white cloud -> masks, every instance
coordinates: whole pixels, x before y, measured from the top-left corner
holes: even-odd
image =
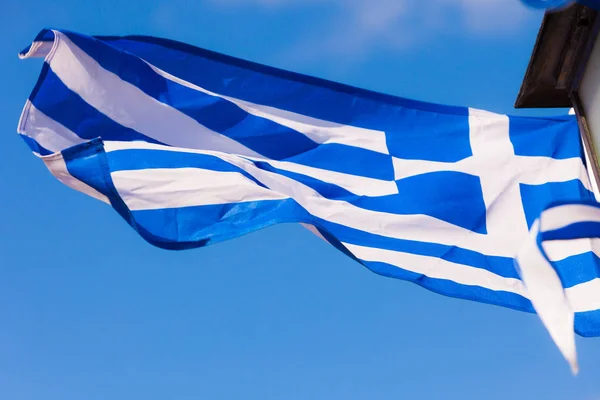
[[[464,22],[468,30],[475,33],[492,33],[496,34],[501,33],[505,34],[517,32],[519,27],[528,22],[530,17],[540,12],[535,12],[527,8],[518,0],[436,0],[448,3],[453,3],[459,8],[462,13]]]
[[[491,36],[517,34],[519,30],[535,13],[523,6],[519,0],[210,0],[216,5],[222,7],[250,6],[263,8],[275,12],[291,8],[322,6],[334,11],[336,17],[325,26],[314,27],[298,42],[291,46],[286,58],[295,58],[295,61],[304,61],[326,57],[343,57],[349,59],[361,58],[375,48],[400,48],[423,43],[433,35],[444,35],[450,32],[464,31],[471,34]]]

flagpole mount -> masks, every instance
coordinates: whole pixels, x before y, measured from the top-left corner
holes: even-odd
[[[593,8],[578,3],[574,3],[559,10],[550,10],[545,13],[522,84],[515,103],[515,108],[573,108],[576,113],[588,166],[588,171],[596,199],[600,200],[600,42],[597,38],[600,31],[600,12]]]

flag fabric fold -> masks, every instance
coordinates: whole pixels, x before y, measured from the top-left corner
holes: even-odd
[[[44,58],[41,75],[23,110],[17,132],[60,182],[111,205],[145,240],[159,247],[177,250],[199,247],[225,240],[278,223],[303,223],[338,249],[378,274],[413,282],[441,294],[539,314],[545,323],[547,298],[537,296],[536,276],[550,268],[568,316],[560,323],[583,336],[600,336],[600,274],[598,244],[581,224],[569,225],[570,211],[563,207],[565,228],[539,217],[548,206],[558,202],[594,204],[575,116],[567,115],[548,118],[515,117],[462,107],[443,106],[386,95],[264,66],[177,42],[145,36],[94,37],[61,30],[44,30],[19,56]],[[514,259],[534,233],[534,244],[544,243],[543,260],[541,273]]]

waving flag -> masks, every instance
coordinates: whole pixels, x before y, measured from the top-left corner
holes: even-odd
[[[593,201],[575,117],[570,114],[553,118],[514,117],[466,108],[442,106],[394,97],[263,66],[172,41],[148,37],[93,37],[65,31],[44,30],[20,56],[46,58],[38,83],[25,106],[17,131],[58,180],[73,188],[108,203],[149,243],[167,249],[188,249],[230,239],[273,224],[285,222],[302,223],[337,248],[376,273],[413,282],[442,294],[534,313],[532,302],[513,260],[530,237],[530,229],[547,205],[560,201]],[[544,253],[556,272],[560,291],[565,288],[568,309],[574,312],[574,330],[585,336],[600,336],[600,273],[597,243],[589,239],[547,242]]]

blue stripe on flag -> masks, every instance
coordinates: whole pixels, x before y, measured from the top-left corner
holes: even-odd
[[[396,214],[419,214],[430,215],[458,226],[483,234],[487,233],[486,224],[486,207],[484,201],[479,177],[463,173],[450,171],[443,171],[423,174],[406,178],[396,181],[400,196],[387,196],[382,199],[359,199],[356,205],[360,206],[364,203],[376,203],[384,205],[378,210]],[[430,190],[435,187],[435,191]]]
[[[48,155],[53,154],[53,152],[47,149],[42,146],[34,139],[28,136],[22,134],[18,135],[23,139],[32,151],[37,153],[43,156],[47,156]]]
[[[322,169],[360,176],[368,177],[376,179],[394,181],[394,171],[391,157],[387,155],[357,147],[353,147],[335,143],[329,143],[327,144],[322,144],[311,151],[288,158],[286,161]]]
[[[124,37],[98,36],[97,38],[114,46],[132,53],[166,71],[187,81],[192,82],[213,92],[310,116],[316,118],[377,130],[381,121],[372,114],[376,105],[400,107],[436,113],[468,116],[467,107],[445,106],[392,96],[288,71],[240,59],[172,40],[147,36],[128,36]],[[393,121],[388,126],[393,127]]]
[[[509,119],[510,127],[510,138],[513,145],[516,155],[527,156],[537,156],[550,157],[556,159],[564,159],[576,157],[580,157],[582,151],[581,146],[581,142],[578,136],[568,134],[570,131],[577,130],[577,122],[574,116],[567,115],[563,117],[557,117],[542,119],[538,118],[520,117],[511,116]]]
[[[105,69],[115,74],[121,79],[137,87],[147,95],[182,112],[206,127],[233,139],[262,155],[274,159],[284,159],[313,149],[317,144],[303,134],[267,119],[252,115],[230,101],[184,86],[158,75],[150,66],[139,58],[124,52],[120,52],[115,48],[93,38],[71,33],[66,34],[72,41]]]
[[[585,253],[568,257],[562,260],[554,261],[553,265],[560,277],[564,287],[569,288],[581,283],[590,281],[600,276],[600,258],[592,252]]]
[[[580,335],[584,337],[596,337],[600,336],[600,310],[593,310],[595,311],[579,312],[575,312],[575,332]]]
[[[391,155],[404,159],[411,160],[415,159],[445,162],[456,162],[473,155],[470,144],[468,119],[462,116],[426,113],[408,109],[395,111],[397,118],[403,121],[386,131],[387,144]],[[443,141],[444,147],[434,144]]]
[[[162,150],[136,149],[111,151],[107,155],[111,171],[138,170],[164,168],[202,168],[224,172],[238,172],[262,187],[266,187],[261,182],[245,171],[215,156],[207,154],[200,154],[184,152],[175,152]]]
[[[435,161],[457,161],[472,155],[469,144],[468,112],[467,108],[436,105],[381,94],[256,64],[170,41],[147,37],[113,38],[101,37],[112,45],[137,55],[163,70],[216,93],[341,124],[385,131],[391,154],[406,158],[420,158]],[[431,139],[448,140],[444,148],[429,145]],[[181,62],[183,49],[186,51],[185,62]],[[157,51],[162,55],[157,58]],[[455,151],[447,151],[449,147]]]
[[[74,177],[85,183],[110,199],[113,206],[116,206],[120,201],[112,184],[109,173],[110,173],[102,143],[101,141],[96,139],[92,141],[81,144],[62,151],[62,155],[66,164],[68,172]]]
[[[464,285],[448,280],[431,278],[425,275],[412,272],[385,263],[375,262],[361,262],[370,270],[383,276],[410,281],[436,293],[452,297],[458,297],[479,302],[490,304],[499,305],[521,311],[530,312],[534,312],[529,300],[524,297],[514,293],[490,290],[480,286],[470,286]]]
[[[39,85],[35,94],[30,100],[35,107],[46,115],[69,129],[83,139],[93,139],[101,137],[105,140],[140,141],[160,144],[161,142],[140,133],[132,129],[123,126],[114,121],[84,101],[78,94],[70,90],[49,67],[43,83]]]
[[[425,174],[407,178],[396,182],[399,194],[394,194],[374,197],[368,196],[358,196],[336,185],[322,181],[312,177],[275,168],[265,163],[255,163],[259,168],[271,171],[281,175],[289,177],[310,187],[326,198],[346,201],[363,209],[401,215],[416,215],[420,214],[429,215],[458,226],[483,234],[487,233],[485,217],[486,211],[480,184],[479,178],[466,174],[450,171]],[[436,187],[436,191],[428,190],[432,187]],[[463,195],[469,193],[468,197]]]
[[[535,220],[550,203],[556,201],[564,201],[580,199],[581,200],[594,200],[594,194],[586,189],[578,179],[566,182],[552,182],[539,185],[534,185],[520,184],[520,191],[528,227],[531,228]]]
[[[213,205],[197,206],[155,210],[138,210],[131,213],[137,225],[142,227],[146,233],[145,239],[157,246],[172,250],[180,250],[200,247],[219,242],[232,239],[257,230],[276,224],[302,220],[305,214],[291,198],[283,200],[269,200]]]
[[[433,257],[459,264],[487,270],[502,277],[518,279],[519,276],[514,266],[514,260],[508,257],[492,256],[484,255],[480,253],[454,246],[450,246],[436,243],[423,242],[411,240],[397,239],[355,229],[321,219],[315,217],[315,220],[318,225],[343,241],[352,244],[389,250]]]
[[[322,196],[328,199],[346,201],[352,201],[356,196],[356,195],[345,189],[337,185],[329,183],[323,181],[308,175],[287,171],[274,167],[266,162],[254,162],[255,166],[263,170],[268,171],[290,178],[307,186],[314,190]]]

